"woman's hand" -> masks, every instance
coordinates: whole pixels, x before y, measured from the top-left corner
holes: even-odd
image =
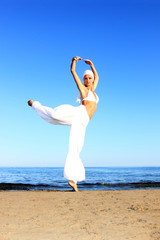
[[[82,60],[82,58],[78,56],[76,56],[77,61],[78,60]]]
[[[78,60],[82,60],[82,58],[78,56],[74,57],[73,57],[72,61],[74,61],[74,59],[77,63]]]
[[[83,61],[87,64],[91,65],[89,66],[93,65],[92,61],[88,59],[84,59]]]

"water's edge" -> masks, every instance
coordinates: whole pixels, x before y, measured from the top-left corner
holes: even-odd
[[[134,183],[126,183],[128,184],[122,183],[117,184],[99,183],[94,183],[96,184],[88,183],[80,184],[78,185],[80,189],[87,190],[120,190],[139,189],[160,189],[160,182],[144,182],[142,183],[136,182]],[[62,190],[61,187],[59,187],[56,185],[34,184],[36,185],[33,184],[13,183],[0,183],[0,190],[3,191],[19,191],[24,190],[22,191],[35,190]]]

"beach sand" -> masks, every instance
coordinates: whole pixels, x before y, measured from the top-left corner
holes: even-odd
[[[12,192],[0,191],[0,240],[128,240],[132,239],[139,240],[156,240],[160,239],[160,189],[156,190],[134,190],[112,191],[82,191],[78,193],[74,192],[46,191],[16,191]]]

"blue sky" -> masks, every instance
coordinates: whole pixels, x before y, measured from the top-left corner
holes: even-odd
[[[45,166],[50,167],[63,166],[68,150],[69,127],[61,126],[54,126],[43,121],[32,109],[27,106],[27,100],[31,99],[40,101],[43,105],[55,107],[61,104],[68,104],[77,105],[76,100],[78,91],[70,72],[70,66],[72,57],[77,55],[82,57],[91,59],[94,63],[99,75],[99,82],[96,92],[100,99],[97,110],[87,128],[85,142],[81,157],[85,166],[160,166],[160,28],[160,2],[151,0],[109,1],[83,0],[79,1],[29,0],[1,0],[0,5],[0,107],[1,114],[0,121],[0,166]],[[82,62],[77,62],[77,72],[82,80],[82,72],[89,67]]]

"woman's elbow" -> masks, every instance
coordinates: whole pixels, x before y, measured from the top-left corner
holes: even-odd
[[[94,78],[97,83],[99,80],[99,76],[97,75],[96,74],[95,78]]]
[[[71,66],[71,73],[73,74],[75,71]]]

